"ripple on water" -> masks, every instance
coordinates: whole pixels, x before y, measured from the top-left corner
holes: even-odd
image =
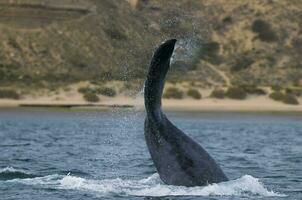
[[[12,167],[5,167],[7,168],[0,169],[0,180],[5,180],[22,179],[33,178],[38,177],[35,175],[20,169],[16,169]]]
[[[162,183],[156,174],[144,180],[156,171],[146,145],[143,132],[144,117],[132,113],[120,112],[113,113],[105,112],[94,113],[72,112],[42,112],[23,111],[11,113],[0,113],[0,185],[0,200],[18,199],[30,200],[34,198],[39,199],[64,199],[68,196],[76,195],[76,199],[87,199],[86,194],[98,199],[135,199],[143,196],[160,197],[165,196],[169,199],[176,199],[168,196],[186,196],[178,199],[233,199],[237,200],[250,199],[283,199],[284,194],[288,195],[286,199],[296,200],[301,199],[302,173],[300,165],[302,161],[301,135],[302,131],[301,118],[294,120],[287,116],[269,116],[225,113],[172,115],[171,120],[203,146],[220,164],[226,174],[231,178],[237,177],[241,178],[224,183],[215,184],[204,187],[196,187],[192,188],[169,186]],[[254,176],[241,176],[248,173]],[[15,168],[4,168],[11,165]],[[261,177],[260,181],[253,177]],[[105,195],[107,198],[98,198]],[[220,196],[211,198],[207,196]]]

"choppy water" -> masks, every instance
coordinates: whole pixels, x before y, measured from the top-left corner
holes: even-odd
[[[143,132],[144,113],[115,111],[111,112],[71,112],[16,110],[1,110],[0,115],[0,200],[17,199],[27,200],[82,199],[227,199],[302,199],[302,116],[285,115],[281,116],[262,114],[206,113],[202,114],[178,113],[168,113],[169,118],[181,129],[201,143],[220,164],[231,181],[207,186],[190,188],[165,185],[160,181],[146,148]]]

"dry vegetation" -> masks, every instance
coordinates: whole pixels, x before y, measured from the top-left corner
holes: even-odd
[[[131,5],[127,1],[97,0],[60,0],[46,1],[26,0],[21,4],[16,1],[3,1],[0,5],[1,13],[0,28],[0,86],[4,88],[13,86],[17,89],[27,87],[31,89],[42,88],[55,88],[83,81],[90,81],[101,82],[117,80],[126,81],[128,85],[142,85],[153,48],[165,38],[176,37],[180,48],[176,48],[175,57],[168,79],[172,82],[188,81],[197,82],[203,87],[209,87],[234,86],[227,91],[219,90],[213,91],[212,96],[216,98],[244,98],[248,95],[263,95],[267,93],[257,86],[274,86],[278,85],[290,89],[281,92],[294,96],[299,96],[299,91],[302,84],[302,63],[300,58],[302,46],[302,2],[289,0],[278,1],[266,0],[219,0],[215,1],[205,0],[197,1],[193,0],[167,1],[152,0],[146,1],[139,0]],[[114,96],[118,93],[110,88],[101,87],[97,90],[88,92],[97,95]],[[183,93],[199,100],[198,92],[185,90],[177,93]],[[176,94],[177,98],[182,98],[183,94]]]

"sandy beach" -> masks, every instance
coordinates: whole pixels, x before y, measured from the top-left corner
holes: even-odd
[[[266,96],[250,96],[246,100],[216,99],[206,97],[200,100],[196,100],[189,98],[185,98],[180,100],[172,99],[163,99],[162,103],[163,105],[163,109],[169,111],[191,111],[195,112],[210,111],[219,111],[252,112],[302,112],[302,98],[299,99],[300,103],[299,105],[290,105],[271,100]],[[100,102],[96,103],[90,103],[84,100],[81,95],[72,94],[74,96],[67,95],[65,96],[61,94],[60,98],[48,96],[34,97],[26,97],[20,100],[0,99],[0,107],[59,107],[74,108],[85,107],[93,109],[106,109],[112,107],[133,107],[139,110],[144,110],[143,97],[139,96],[134,98],[127,96],[119,95],[115,97],[108,97],[102,96]]]

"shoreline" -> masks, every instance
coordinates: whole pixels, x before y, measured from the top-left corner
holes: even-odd
[[[274,101],[265,97],[254,97],[244,100],[219,99],[205,98],[200,100],[196,100],[187,98],[181,100],[169,99],[163,99],[162,103],[164,111],[187,112],[254,112],[259,113],[263,112],[268,113],[268,112],[279,113],[302,113],[302,104],[296,105],[290,105]],[[28,99],[16,100],[0,99],[0,109],[11,108],[29,108],[27,109],[36,108],[58,108],[74,110],[82,109],[87,110],[108,110],[117,108],[124,109],[134,109],[140,111],[144,110],[143,97],[133,98],[122,96],[118,96],[113,98],[105,98],[98,103],[90,103],[83,100],[67,101],[68,100],[55,101],[48,99]]]

